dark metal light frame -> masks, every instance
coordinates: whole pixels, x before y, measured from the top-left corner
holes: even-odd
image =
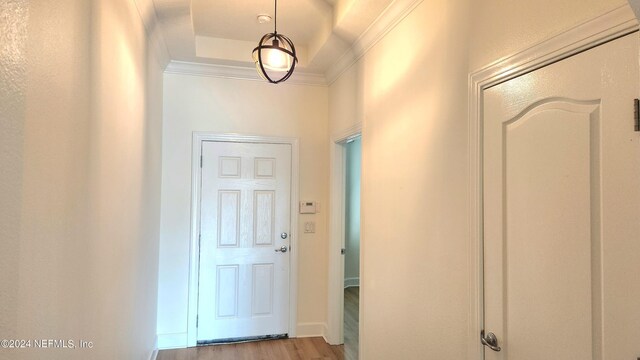
[[[285,81],[290,78],[294,71],[296,64],[298,61],[294,44],[288,37],[277,33],[277,0],[274,0],[275,5],[274,18],[274,32],[266,34],[262,37],[257,47],[253,51],[254,55],[257,50],[257,60],[259,67],[260,75],[269,82],[275,84]],[[265,49],[271,49],[283,52],[284,53],[292,58],[291,65],[289,69],[283,77],[275,80],[270,77],[265,68],[263,63],[262,52]],[[291,50],[280,46],[281,43],[286,44]],[[272,44],[268,44],[270,40]]]

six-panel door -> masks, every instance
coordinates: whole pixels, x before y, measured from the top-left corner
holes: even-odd
[[[197,340],[201,342],[288,334],[289,308],[289,252],[275,251],[284,246],[288,251],[290,226],[291,145],[223,142],[204,142],[202,148],[200,242],[200,263]]]

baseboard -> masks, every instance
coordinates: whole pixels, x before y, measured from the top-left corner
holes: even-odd
[[[355,277],[351,278],[345,278],[344,281],[344,288],[353,287],[359,287],[360,280],[359,277]]]
[[[302,338],[307,337],[323,337],[327,334],[328,330],[326,323],[321,323],[298,323],[297,328],[297,332],[296,337]]]
[[[185,331],[184,333],[162,334],[158,334],[158,344],[157,348],[161,350],[167,349],[186,348],[188,347],[187,333]]]

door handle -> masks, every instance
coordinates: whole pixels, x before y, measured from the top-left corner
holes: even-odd
[[[280,249],[275,249],[275,252],[279,252],[286,253],[288,251],[288,247],[286,245],[282,245]]]
[[[501,347],[498,346],[498,341],[496,335],[491,332],[485,334],[485,330],[481,330],[481,341],[484,346],[488,347],[492,350],[497,352],[501,351]]]

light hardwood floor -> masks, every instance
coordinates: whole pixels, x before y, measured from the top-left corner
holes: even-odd
[[[170,350],[163,350],[159,352],[157,360],[358,360],[358,321],[359,287],[345,288],[345,321],[344,325],[345,345],[335,346],[328,345],[322,337],[285,339],[222,345],[203,346],[194,348]]]
[[[328,345],[321,336],[313,338],[301,338],[263,341],[234,344],[206,346],[186,349],[170,350],[166,350],[160,351],[157,360],[311,360],[344,360],[343,346],[334,346]]]
[[[358,360],[359,332],[359,287],[349,287],[344,290],[344,360]]]

